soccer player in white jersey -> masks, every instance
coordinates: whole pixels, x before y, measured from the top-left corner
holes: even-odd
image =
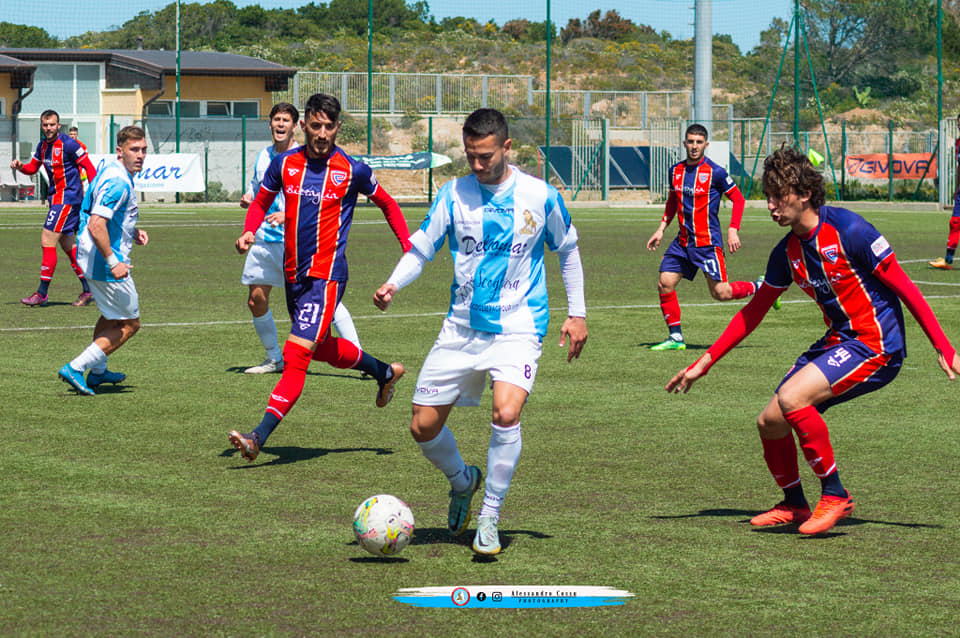
[[[284,197],[277,197],[267,212],[267,216],[256,234],[256,241],[247,253],[241,280],[249,289],[247,304],[252,314],[254,327],[258,336],[266,351],[266,359],[260,364],[243,370],[249,374],[279,373],[283,371],[284,364],[274,319],[269,304],[270,291],[274,287],[283,288],[284,231],[283,227]],[[240,199],[240,206],[245,209],[249,207],[259,189],[264,175],[272,160],[277,156],[297,146],[293,137],[299,117],[299,110],[290,103],[280,102],[272,107],[269,117],[269,126],[273,143],[260,151],[255,162],[254,171],[248,190]],[[350,312],[340,303],[336,308],[332,322],[340,335],[360,347],[359,339]]]
[[[479,554],[496,555],[501,549],[498,530],[499,514],[521,452],[521,411],[534,383],[549,318],[543,254],[545,246],[559,255],[569,314],[560,329],[560,347],[569,339],[568,362],[579,356],[587,338],[582,266],[577,243],[577,233],[557,189],[507,163],[506,156],[511,146],[505,117],[494,109],[479,109],[468,117],[462,129],[465,152],[472,174],[444,184],[421,227],[409,237],[413,248],[403,256],[387,281],[374,294],[374,303],[384,311],[398,291],[418,277],[426,261],[431,261],[446,239],[454,261],[454,278],[449,311],[435,344],[424,361],[414,394],[411,432],[425,457],[447,476],[451,486],[448,525],[450,533],[459,537],[469,525],[472,496],[484,481],[479,467],[464,463],[453,435],[445,424],[453,406],[477,406],[489,373],[493,389],[492,433],[488,450],[485,492],[472,549]]]
[[[59,377],[83,395],[95,395],[94,389],[104,383],[118,384],[126,378],[125,374],[107,370],[107,357],[133,336],[140,328],[138,294],[131,276],[130,254],[133,244],[146,245],[150,239],[146,231],[136,228],[138,209],[132,176],[142,169],[147,150],[146,134],[141,127],[125,126],[117,134],[117,158],[107,163],[90,184],[82,202],[77,258],[101,314],[94,329],[94,340],[75,358],[59,370]]]

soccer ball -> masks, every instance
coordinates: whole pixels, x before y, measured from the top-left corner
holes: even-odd
[[[388,557],[398,554],[410,541],[414,532],[414,517],[409,507],[400,499],[391,495],[382,494],[370,497],[360,504],[354,515],[353,528],[356,539],[363,548],[375,556]]]

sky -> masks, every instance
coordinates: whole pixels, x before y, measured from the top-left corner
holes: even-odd
[[[104,31],[120,25],[144,11],[158,11],[173,0],[125,0],[121,2],[81,2],[74,0],[3,0],[0,21],[43,28],[51,35],[61,39],[91,31]],[[550,0],[551,20],[561,29],[572,18],[585,19],[591,11],[598,8],[604,12],[612,9],[637,24],[649,25],[659,32],[667,31],[676,39],[688,39],[694,36],[694,6],[698,0],[603,0],[584,6],[580,0]],[[715,33],[729,34],[744,53],[759,44],[759,33],[770,25],[772,18],[781,17],[789,21],[793,4],[792,0],[710,0]],[[541,22],[546,19],[547,0],[489,0],[467,3],[457,0],[429,0],[430,14],[439,20],[446,17],[461,16],[474,18],[481,22],[493,19],[499,26],[516,17]],[[232,0],[237,7],[258,4],[266,9],[281,8],[295,8],[308,4],[311,0]],[[324,0],[313,0],[314,4],[322,4]]]

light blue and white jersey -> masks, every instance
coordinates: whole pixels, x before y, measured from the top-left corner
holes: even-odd
[[[130,255],[133,244],[133,236],[139,213],[132,176],[117,158],[107,161],[87,189],[82,204],[78,240],[77,260],[86,277],[100,281],[118,281],[111,274],[106,261],[94,244],[88,228],[90,216],[95,215],[106,219],[111,248],[114,254],[120,261],[130,264]]]
[[[272,144],[259,152],[255,163],[253,175],[248,192],[251,196],[255,197],[259,190],[264,176],[271,162],[278,154]],[[270,243],[282,243],[284,236],[283,225],[273,226],[265,219],[256,233],[256,241]],[[269,215],[275,212],[284,212],[284,198],[282,194],[278,194],[266,214]]]
[[[577,242],[577,232],[557,190],[540,179],[530,176],[511,165],[511,176],[495,190],[480,184],[473,174],[447,182],[440,190],[424,222],[410,238],[412,245],[430,261],[446,239],[454,262],[454,274],[448,318],[454,323],[483,332],[546,335],[549,321],[548,301],[544,264],[544,247],[561,252],[573,249]]]

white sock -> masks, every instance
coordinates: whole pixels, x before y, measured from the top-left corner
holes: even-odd
[[[107,368],[107,355],[105,355],[102,361],[98,361],[90,366],[90,372],[97,374],[102,374],[106,372]]]
[[[358,335],[352,319],[352,315],[341,302],[336,307],[332,322],[340,337],[348,340],[362,350]]]
[[[433,465],[443,472],[450,482],[452,491],[460,493],[467,490],[470,485],[470,475],[457,447],[456,441],[451,431],[444,425],[440,433],[432,440],[424,442],[418,442],[422,453]]]
[[[68,364],[75,370],[82,372],[98,366],[98,364],[102,364],[103,369],[105,369],[107,356],[97,344],[93,342],[79,355]]]
[[[492,516],[498,520],[500,508],[508,490],[522,450],[521,423],[512,426],[502,427],[492,424],[492,431],[490,443],[488,449],[487,472],[485,484],[485,494],[479,517]]]
[[[253,317],[253,324],[257,334],[266,351],[268,358],[274,361],[278,361],[282,360],[282,352],[278,343],[277,331],[272,313],[269,309],[266,313],[259,317]]]

